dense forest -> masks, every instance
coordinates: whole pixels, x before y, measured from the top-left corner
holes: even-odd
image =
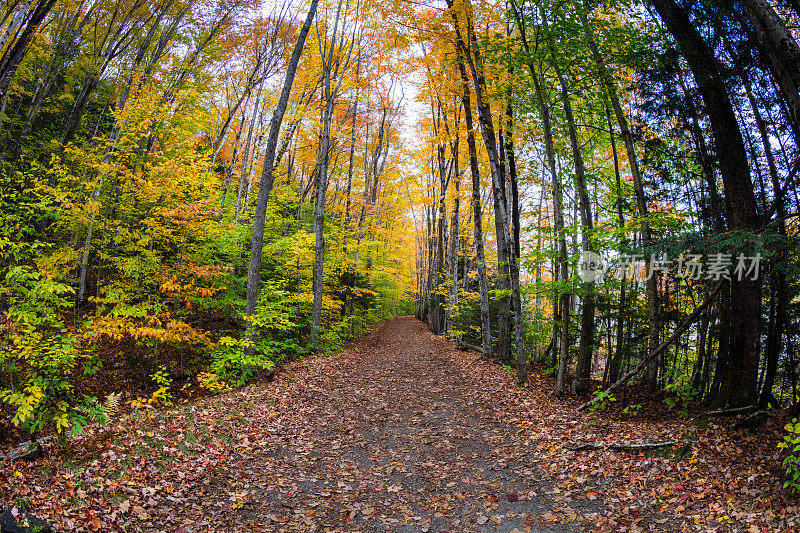
[[[1,370],[4,402],[14,410],[14,423],[33,430],[69,428],[85,419],[80,408],[95,405],[110,383],[128,383],[134,391],[168,382],[219,390],[242,384],[283,361],[319,348],[333,348],[377,321],[406,310],[412,285],[408,204],[400,170],[399,102],[393,100],[398,50],[376,25],[373,12],[360,5],[325,6],[311,25],[315,4],[303,26],[303,6],[266,6],[250,2],[120,2],[17,2],[5,6],[2,113],[3,351]]]
[[[501,6],[454,4],[419,32],[426,75],[422,93],[429,101],[430,113],[424,120],[428,166],[422,179],[424,196],[417,273],[418,313],[435,333],[443,333],[517,368],[519,381],[525,383],[528,362],[540,362],[557,374],[556,394],[586,394],[592,378],[611,383],[635,378],[654,391],[665,390],[684,400],[700,400],[714,407],[779,407],[797,402],[796,323],[796,195],[798,122],[796,108],[797,6],[744,1],[679,4],[670,0],[642,4],[618,2],[511,2]]]
[[[272,378],[278,368],[311,354],[334,352],[394,316],[415,314],[432,333],[503,367],[524,388],[535,372],[564,409],[602,411],[632,386],[684,418],[701,411],[742,415],[755,428],[784,408],[797,417],[800,316],[797,254],[800,154],[800,6],[796,0],[503,1],[313,0],[306,2],[237,0],[4,0],[0,8],[0,423],[6,444],[53,434],[61,445],[122,410],[151,411]],[[784,455],[790,485],[800,489],[800,458]],[[800,444],[800,425],[789,426],[788,447]],[[659,411],[655,403],[626,408]]]

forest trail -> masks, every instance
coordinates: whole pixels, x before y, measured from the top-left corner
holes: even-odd
[[[300,368],[288,372],[292,392],[281,401],[293,403],[291,410],[259,427],[248,439],[270,443],[232,456],[225,471],[219,472],[209,484],[209,492],[249,493],[255,496],[239,509],[225,508],[209,521],[225,531],[292,530],[409,531],[570,531],[569,526],[542,527],[540,515],[552,506],[546,502],[547,487],[530,454],[531,450],[512,446],[517,428],[505,422],[502,408],[480,393],[482,377],[453,356],[453,347],[434,336],[414,317],[401,317],[385,324],[341,355],[316,368],[302,380]],[[256,419],[263,403],[246,416]]]
[[[35,460],[0,461],[0,489],[28,501],[33,513],[61,530],[79,533],[99,531],[189,533],[282,531],[379,532],[437,532],[644,531],[715,530],[762,531],[796,530],[800,515],[796,502],[782,499],[777,478],[768,466],[774,462],[774,448],[752,440],[747,432],[733,433],[719,426],[690,430],[681,422],[598,413],[574,413],[579,399],[554,400],[551,379],[533,371],[529,385],[520,389],[505,368],[456,349],[412,317],[401,317],[377,327],[371,335],[349,344],[337,354],[318,354],[287,364],[273,380],[155,410],[119,416],[107,430],[88,430],[88,436],[71,439],[69,449],[49,450]],[[690,458],[678,460],[668,448],[663,455],[605,449],[574,451],[575,446],[588,442],[685,442],[687,432],[695,434]]]

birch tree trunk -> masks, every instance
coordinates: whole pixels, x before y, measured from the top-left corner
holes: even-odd
[[[559,278],[565,282],[569,278],[566,237],[563,212],[563,196],[561,183],[556,164],[554,148],[552,123],[550,117],[550,108],[545,98],[541,77],[531,59],[527,64],[533,81],[543,127],[543,132],[547,165],[551,178],[553,201],[553,207],[554,231],[558,249],[558,259],[554,263],[556,267],[554,281],[558,282]],[[558,329],[554,328],[553,349],[559,347],[556,395],[560,397],[564,392],[565,375],[569,357],[569,345],[570,301],[569,295],[563,288],[554,299],[553,310],[554,320],[560,323],[561,343],[556,337]],[[512,2],[512,7],[520,33],[523,46],[528,56],[532,56],[523,15],[516,4]]]
[[[473,30],[471,16],[467,12],[466,19],[469,45],[468,49],[461,36],[456,13],[453,14],[458,42],[466,57],[472,75],[478,107],[479,122],[489,158],[493,185],[499,261],[505,262],[505,269],[510,281],[511,294],[519,298],[519,275],[512,249],[509,227],[509,221],[499,160],[499,155],[491,110],[489,104],[484,99],[486,85],[478,42]],[[517,333],[517,347],[518,381],[523,384],[527,378],[527,361],[524,346],[524,331]],[[510,356],[510,340],[507,333],[506,346],[500,346],[500,349],[505,349]],[[508,317],[505,318],[505,324],[502,323],[504,317],[499,316],[500,326],[504,326],[508,332]],[[448,5],[452,8],[452,0],[448,0]],[[500,351],[498,355],[502,357],[504,352]]]
[[[253,113],[248,130],[245,147],[243,155],[241,172],[237,191],[237,195],[234,218],[234,224],[238,225],[241,212],[243,211],[242,206],[242,200],[245,195],[246,180],[248,167],[248,160],[250,153],[253,134],[256,122],[261,112],[260,107],[260,102],[264,83],[267,76],[263,76],[259,86],[254,104]]]
[[[327,35],[321,36],[317,27],[320,50],[323,60],[323,86],[325,105],[323,113],[323,128],[317,177],[314,216],[315,250],[312,278],[313,297],[310,338],[312,345],[320,341],[324,280],[323,274],[324,260],[324,217],[325,195],[327,188],[327,176],[330,160],[332,118],[336,99],[347,69],[355,40],[355,30],[344,60],[340,57],[347,43],[343,41],[341,45],[337,44],[343,0],[337,2],[337,10],[330,40],[330,45],[327,49]],[[346,21],[342,21],[342,34]],[[331,84],[334,78],[336,84]]]

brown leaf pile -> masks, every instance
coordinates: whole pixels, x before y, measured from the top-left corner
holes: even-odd
[[[781,490],[775,471],[777,451],[773,444],[714,426],[694,431],[688,459],[603,449],[577,452],[568,449],[583,442],[686,440],[687,426],[681,423],[608,420],[601,415],[575,414],[571,403],[554,400],[550,383],[539,377],[522,390],[500,366],[479,361],[435,337],[411,317],[402,317],[380,327],[374,334],[335,356],[314,356],[291,366],[274,381],[191,403],[150,417],[127,417],[105,432],[72,443],[69,454],[51,454],[32,462],[5,462],[0,465],[0,498],[25,497],[36,514],[65,531],[423,531],[682,531],[774,531],[800,528],[798,504]]]

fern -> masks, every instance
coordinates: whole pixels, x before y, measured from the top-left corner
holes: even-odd
[[[121,405],[121,401],[122,393],[110,393],[106,398],[103,404],[103,408],[106,420],[109,420],[113,418],[118,414]]]

